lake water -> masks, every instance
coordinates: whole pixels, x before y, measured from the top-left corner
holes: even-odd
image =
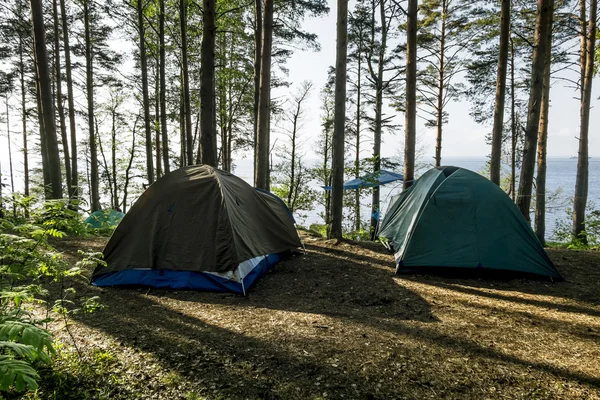
[[[572,199],[574,194],[575,186],[577,159],[565,158],[549,158],[547,164],[547,194],[549,203],[546,214],[546,238],[551,240],[557,220],[567,220],[567,208],[572,206]],[[596,208],[600,207],[600,159],[591,158],[589,162],[589,182],[588,201],[594,204]],[[448,157],[443,159],[444,165],[452,165],[462,167],[477,172],[483,172],[487,158],[454,158]],[[381,210],[385,212],[390,198],[402,190],[402,183],[392,183],[382,187],[381,194]],[[248,182],[252,182],[253,172],[251,160],[245,159],[236,161],[237,166],[234,173]],[[296,218],[301,225],[308,226],[313,223],[323,223],[320,215],[323,210],[318,207],[306,213],[305,217]],[[365,197],[362,202],[361,212],[364,220],[370,213],[370,197]],[[314,188],[320,189],[315,183]]]

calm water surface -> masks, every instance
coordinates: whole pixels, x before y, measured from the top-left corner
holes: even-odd
[[[577,159],[565,158],[549,158],[547,165],[547,187],[548,205],[546,217],[547,239],[551,239],[557,221],[568,219],[567,208],[572,206],[572,198],[574,194],[576,174]],[[589,163],[589,182],[588,201],[594,204],[596,208],[600,208],[600,159],[590,158]],[[452,165],[462,167],[477,172],[485,171],[486,158],[447,158],[443,159],[445,165]],[[402,190],[401,184],[392,183],[382,187],[381,194],[381,209],[385,212],[390,198]],[[253,171],[251,159],[237,161],[237,166],[234,173],[247,181],[252,182]],[[323,223],[320,215],[323,210],[318,207],[298,219],[301,224],[307,226],[313,223]],[[370,214],[370,197],[365,197],[362,203],[362,212],[363,218]],[[320,189],[315,183],[314,188]]]

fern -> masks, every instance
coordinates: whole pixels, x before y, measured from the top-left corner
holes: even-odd
[[[28,363],[24,361],[15,359],[9,355],[0,355],[0,376],[2,377],[0,380],[0,391],[7,391],[10,387],[14,386],[17,391],[23,391],[27,388],[30,390],[35,390],[39,387],[37,382],[40,378],[34,368]]]

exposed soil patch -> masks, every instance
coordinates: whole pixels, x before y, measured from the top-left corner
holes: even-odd
[[[100,296],[107,308],[88,315],[76,315],[73,330],[83,352],[91,353],[100,348],[114,355],[113,378],[102,381],[98,390],[110,394],[109,398],[305,399],[486,398],[600,398],[600,253],[551,250],[549,254],[568,281],[559,283],[527,280],[454,279],[429,275],[394,276],[394,258],[378,245],[370,243],[334,243],[304,235],[307,253],[283,261],[262,279],[247,297],[226,294],[138,289],[101,289],[88,286],[83,278],[77,285],[78,296]],[[102,249],[104,239],[60,241],[59,247],[74,261],[77,249]]]

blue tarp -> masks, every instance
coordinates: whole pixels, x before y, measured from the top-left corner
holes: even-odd
[[[353,190],[361,188],[366,188],[383,185],[385,184],[404,179],[403,175],[389,171],[384,170],[380,170],[380,171],[368,174],[361,177],[350,180],[344,183],[344,190]],[[333,188],[330,186],[322,186],[326,190],[330,190]]]
[[[167,289],[211,291],[218,292],[231,292],[243,294],[263,275],[282,259],[282,254],[272,254],[267,256],[250,272],[239,282],[206,272],[186,271],[162,269],[127,269],[98,276],[92,279],[92,285],[100,287],[121,286],[121,285],[142,286]]]

